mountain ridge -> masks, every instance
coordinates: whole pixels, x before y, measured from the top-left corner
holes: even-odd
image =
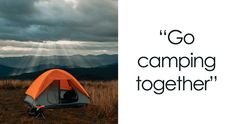
[[[104,66],[89,68],[50,68],[39,71],[29,73],[25,73],[18,75],[2,77],[0,77],[2,79],[12,79],[29,80],[33,80],[37,78],[40,75],[46,71],[52,69],[62,69],[67,71],[73,75],[76,78],[80,80],[114,80],[118,79],[118,63],[113,64]]]
[[[118,55],[116,54],[108,55],[110,54],[101,54],[99,55],[85,55],[87,56],[82,55],[64,56],[33,56],[15,57],[10,57],[0,58],[0,65],[2,65],[15,68],[26,68],[35,66],[40,65],[45,65],[52,64],[60,66],[77,67],[94,67],[99,66],[106,65],[118,62]]]

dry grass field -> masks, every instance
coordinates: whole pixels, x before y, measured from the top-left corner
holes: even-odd
[[[46,118],[47,119],[39,119],[34,117],[27,114],[27,105],[23,101],[25,97],[24,93],[29,86],[33,82],[31,81],[9,80],[0,80],[0,124],[8,123],[16,124],[21,123],[29,124],[27,123],[33,124],[50,123],[50,124],[54,123],[61,124],[117,124],[118,118],[118,81],[95,81],[91,82],[87,81],[80,81],[91,97],[91,104],[85,107],[77,108],[52,109],[43,110]]]

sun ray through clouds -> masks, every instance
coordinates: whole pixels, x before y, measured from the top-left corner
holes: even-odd
[[[41,66],[43,66],[42,70],[43,69],[49,67],[49,68],[60,67],[61,63],[66,63],[66,67],[79,67],[81,66],[77,63],[85,63],[87,64],[82,67],[91,67],[96,64],[97,65],[103,65],[103,61],[98,61],[96,57],[94,56],[105,54],[117,54],[117,42],[96,42],[92,41],[88,42],[82,41],[70,41],[62,40],[58,41],[51,41],[33,42],[35,41],[26,42],[10,41],[7,43],[0,42],[0,45],[3,45],[5,49],[3,50],[11,50],[11,52],[8,56],[15,57],[23,57],[26,59],[22,59],[19,62],[21,65],[20,69],[15,69],[12,73],[12,75],[19,75],[23,73],[27,73],[35,71],[34,68]],[[91,56],[89,57],[93,59],[88,60],[85,56]],[[3,54],[0,51],[0,55]]]

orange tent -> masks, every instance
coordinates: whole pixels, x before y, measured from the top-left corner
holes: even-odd
[[[54,81],[60,81],[60,89],[65,90],[69,90],[73,88],[69,85],[71,84],[76,88],[83,94],[88,97],[89,97],[89,95],[79,82],[75,79],[72,75],[65,71],[60,69],[52,69],[48,71],[47,71],[38,77],[31,85],[28,89],[27,88],[26,94],[30,96],[34,99],[37,99],[42,92]],[[67,82],[70,81],[70,84]]]

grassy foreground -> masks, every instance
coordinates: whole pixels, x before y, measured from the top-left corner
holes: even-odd
[[[0,83],[0,123],[10,123],[14,124],[23,123],[39,124],[44,123],[55,123],[60,124],[64,123],[69,124],[73,124],[77,123],[84,124],[117,124],[118,118],[118,81],[94,81],[96,82],[81,81],[82,84],[87,91],[91,97],[91,104],[86,107],[78,108],[54,109],[49,109],[44,111],[46,118],[45,120],[36,118],[28,115],[26,112],[27,106],[23,101],[25,97],[24,93],[29,86],[33,82],[31,81],[7,80],[1,80]]]

